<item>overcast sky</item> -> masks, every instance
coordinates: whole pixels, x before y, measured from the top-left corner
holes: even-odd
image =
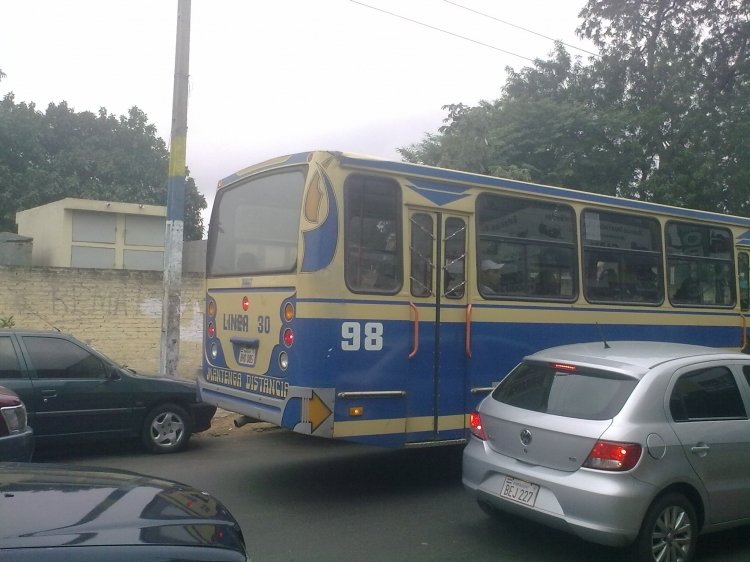
[[[518,70],[536,58],[546,58],[554,46],[550,40],[497,21],[501,20],[591,51],[591,46],[574,36],[585,0],[314,0],[192,0],[189,92],[188,112],[187,165],[210,206],[218,180],[247,166],[275,156],[316,149],[339,150],[399,159],[396,148],[420,141],[426,132],[436,132],[446,114],[440,106],[461,102],[469,105],[499,97],[508,65]],[[22,0],[1,4],[0,68],[7,76],[0,83],[0,96],[13,91],[17,102],[34,102],[41,111],[51,102],[66,101],[76,111],[97,111],[102,106],[115,115],[125,114],[134,104],[144,111],[169,145],[173,86],[177,0]],[[571,54],[589,56],[569,48]]]

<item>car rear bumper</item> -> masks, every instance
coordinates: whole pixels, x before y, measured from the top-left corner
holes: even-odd
[[[32,457],[34,449],[34,436],[31,428],[27,427],[25,431],[6,436],[0,437],[0,461],[15,462],[29,462]]]
[[[193,425],[192,432],[196,433],[204,431],[210,428],[212,419],[217,409],[216,406],[202,402],[191,405],[191,412],[193,420]]]
[[[463,483],[466,490],[477,498],[502,511],[512,513],[567,532],[573,533],[586,540],[610,546],[625,546],[633,542],[638,534],[642,518],[654,494],[653,487],[634,478],[626,473],[613,473],[584,469],[573,472],[566,472],[522,463],[513,458],[492,451],[486,443],[476,438],[471,438],[463,453]],[[532,508],[501,497],[501,493],[506,475],[539,485],[536,502]]]

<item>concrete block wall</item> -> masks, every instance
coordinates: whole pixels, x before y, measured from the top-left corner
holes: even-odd
[[[15,329],[49,330],[56,328],[85,342],[119,363],[127,365],[141,372],[154,374],[159,372],[163,287],[162,272],[43,267],[0,266],[0,318],[14,317]],[[201,274],[183,273],[181,307],[179,376],[194,379],[201,370],[204,297],[204,280]]]

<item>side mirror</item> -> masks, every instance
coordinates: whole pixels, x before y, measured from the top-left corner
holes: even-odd
[[[107,365],[107,380],[114,381],[120,380],[121,376],[118,368],[112,365]]]

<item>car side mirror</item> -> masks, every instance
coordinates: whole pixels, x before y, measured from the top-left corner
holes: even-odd
[[[107,380],[114,381],[120,380],[121,376],[118,368],[112,365],[108,365],[107,368]]]

